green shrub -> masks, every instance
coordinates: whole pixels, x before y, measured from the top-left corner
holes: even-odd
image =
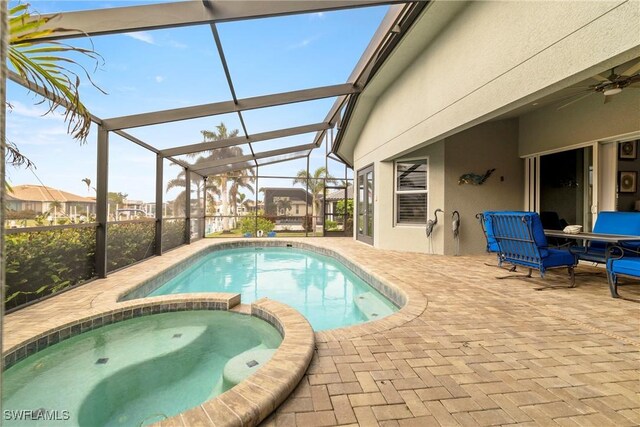
[[[96,240],[94,227],[86,228],[64,228],[57,230],[52,230],[33,232],[28,231],[6,235],[6,279],[7,287],[5,303],[6,308],[12,308],[85,281],[95,276],[95,252]]]
[[[107,243],[107,271],[109,272],[126,266],[153,255],[155,251],[155,221],[151,219],[143,223],[138,222],[132,223],[123,222],[115,224],[108,224]]]
[[[254,237],[258,230],[262,230],[264,234],[266,234],[274,229],[275,223],[263,217],[257,217],[257,228],[256,225],[256,217],[244,217],[240,222],[240,229],[242,234],[251,233]]]
[[[163,220],[162,237],[162,247],[163,251],[169,250],[185,243],[186,233],[186,220],[182,219]]]
[[[325,228],[328,230],[334,230],[338,228],[338,223],[335,221],[329,220],[325,220]]]

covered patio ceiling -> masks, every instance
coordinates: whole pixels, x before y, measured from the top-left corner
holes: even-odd
[[[112,132],[156,153],[161,158],[167,158],[197,174],[203,176],[281,162],[309,156],[312,150],[321,146],[324,140],[331,147],[335,129],[339,132],[341,116],[348,101],[356,98],[418,15],[427,6],[428,2],[380,0],[341,0],[299,1],[205,0],[150,4],[103,9],[85,10],[44,15],[52,17],[46,26],[74,30],[56,34],[55,40],[127,33],[141,31],[205,25],[210,28],[210,39],[219,57],[231,98],[223,101],[104,118],[94,116],[93,121],[99,126],[100,132]],[[217,25],[221,23],[358,8],[371,7],[389,4],[388,11],[346,82],[249,97],[238,97],[234,77],[230,69]],[[239,135],[220,140],[158,148],[153,143],[131,134],[131,129],[221,115],[236,115],[241,128]],[[247,124],[247,111],[303,103],[322,99],[335,99],[322,121],[298,126],[271,129],[265,132],[250,133]],[[247,146],[250,152],[197,164],[185,155],[194,157],[207,151],[241,145]],[[295,143],[264,151],[256,151],[255,142],[284,139],[292,136],[303,136],[309,139],[301,144]],[[14,73],[9,73],[9,79],[44,95],[44,91]],[[42,36],[41,41],[55,41]]]

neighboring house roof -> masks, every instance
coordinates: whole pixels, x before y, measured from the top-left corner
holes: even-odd
[[[84,197],[61,190],[50,187],[35,185],[19,185],[12,187],[12,191],[7,194],[9,200],[40,202],[51,202],[55,201],[62,202],[71,202],[96,203],[95,198]]]
[[[338,190],[333,190],[327,193],[326,200],[331,201],[335,201],[344,200],[345,196],[344,191],[343,189],[336,189]],[[347,199],[352,199],[353,197],[353,186],[349,185],[346,190],[347,194]]]

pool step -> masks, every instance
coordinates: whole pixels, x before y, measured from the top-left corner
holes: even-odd
[[[232,386],[237,384],[252,374],[264,365],[272,356],[276,350],[274,349],[251,349],[240,354],[234,357],[227,362],[223,371],[223,378],[226,383]]]
[[[354,302],[359,311],[362,313],[367,320],[375,320],[386,316],[392,313],[392,310],[374,294],[370,292],[365,292],[354,296]]]

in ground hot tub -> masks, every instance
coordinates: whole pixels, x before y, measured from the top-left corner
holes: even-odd
[[[3,393],[3,412],[17,415],[10,421],[5,415],[3,425],[54,426],[82,425],[93,426],[138,426],[157,422],[196,406],[227,390],[235,384],[223,379],[224,368],[231,359],[242,354],[266,354],[265,350],[277,348],[283,339],[278,331],[266,322],[255,317],[223,311],[199,310],[154,314],[114,323],[76,336],[38,352],[10,367],[4,374]],[[250,358],[260,364],[265,364],[268,358]],[[17,421],[21,410],[23,421]]]

